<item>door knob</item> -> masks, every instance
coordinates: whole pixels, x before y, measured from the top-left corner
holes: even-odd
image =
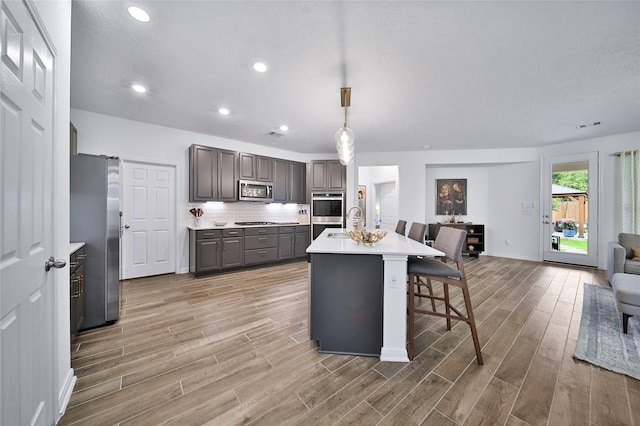
[[[47,260],[45,262],[45,269],[47,272],[52,268],[61,269],[59,268],[64,268],[66,265],[66,261],[62,260],[54,260],[54,259],[53,255]]]
[[[125,230],[126,229],[129,229],[131,227],[128,225],[124,225]]]
[[[544,224],[548,224],[551,223],[547,220],[543,221]]]

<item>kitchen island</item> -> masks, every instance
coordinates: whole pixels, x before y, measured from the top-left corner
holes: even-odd
[[[309,293],[310,313],[310,338],[319,342],[319,350],[323,352],[358,355],[379,356],[381,361],[408,362],[406,346],[407,318],[407,256],[442,256],[442,252],[401,235],[390,231],[382,241],[370,246],[356,243],[345,234],[345,230],[326,229],[307,249],[310,256],[310,289]]]

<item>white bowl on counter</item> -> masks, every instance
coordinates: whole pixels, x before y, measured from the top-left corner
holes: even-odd
[[[215,221],[214,224],[216,226],[225,226],[227,223],[227,221]]]

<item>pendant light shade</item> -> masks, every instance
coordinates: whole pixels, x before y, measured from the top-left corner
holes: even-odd
[[[354,150],[354,133],[349,127],[343,126],[336,132],[335,137],[337,148],[338,156],[341,164],[346,165],[350,163],[353,158]]]
[[[353,131],[347,127],[347,109],[350,105],[351,88],[341,88],[341,104],[345,109],[345,116],[344,125],[339,129],[337,131],[335,135],[336,146],[340,163],[346,166],[352,161],[354,153],[354,141],[355,137]]]

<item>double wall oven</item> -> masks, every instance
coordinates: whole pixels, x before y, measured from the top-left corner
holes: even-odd
[[[312,237],[315,239],[327,228],[344,228],[344,196],[342,192],[318,193],[312,193],[311,216]]]

